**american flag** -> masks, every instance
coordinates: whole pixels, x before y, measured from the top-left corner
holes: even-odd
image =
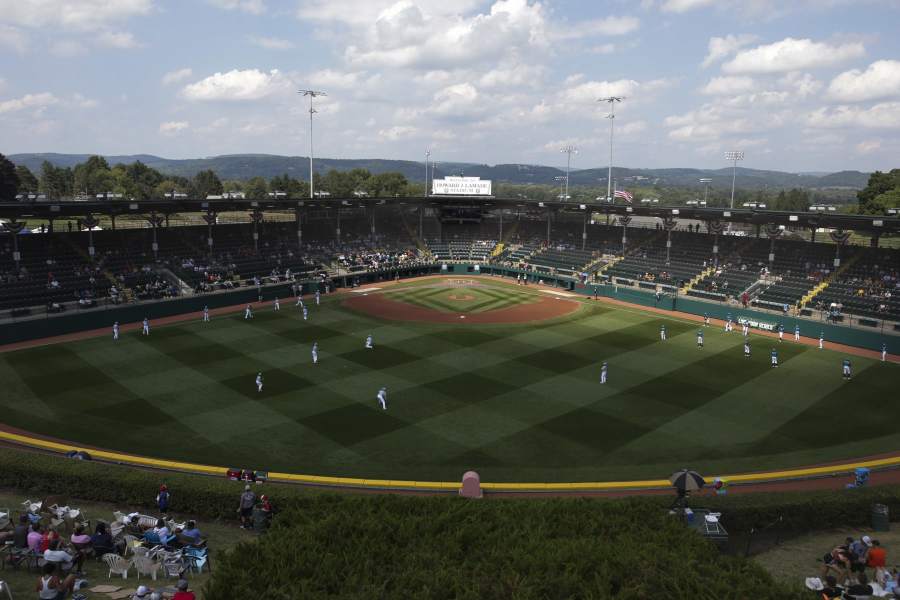
[[[633,199],[633,195],[627,191],[621,190],[617,190],[613,193],[615,198],[623,198],[627,203],[632,203]]]

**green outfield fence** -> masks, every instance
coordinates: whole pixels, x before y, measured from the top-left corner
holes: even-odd
[[[338,288],[437,274],[500,277],[514,279],[522,275],[530,282],[557,287],[580,295],[605,297],[632,304],[697,315],[707,314],[711,318],[724,320],[730,312],[733,319],[745,318],[763,327],[782,324],[788,337],[793,335],[795,324],[799,323],[803,337],[816,338],[823,332],[826,341],[873,350],[880,350],[885,341],[892,355],[898,352],[899,337],[886,331],[858,329],[790,316],[744,309],[740,307],[700,301],[680,295],[663,294],[658,300],[654,292],[619,284],[583,284],[573,278],[542,271],[526,271],[511,267],[457,263],[438,263],[375,271],[361,272],[335,278],[332,284]],[[152,320],[201,311],[204,305],[212,309],[257,301],[258,291],[254,286],[233,291],[124,306],[114,306],[43,318],[34,318],[0,325],[0,345],[111,327],[116,320],[121,324],[140,322],[146,316]],[[291,284],[280,284],[262,287],[263,300],[270,301],[277,296],[287,299],[291,294]],[[313,280],[302,281],[304,293],[310,293],[320,284]]]

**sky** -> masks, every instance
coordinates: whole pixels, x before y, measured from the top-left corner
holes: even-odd
[[[297,93],[306,88],[327,93],[315,99],[314,156],[423,160],[428,149],[434,161],[565,165],[564,145],[576,146],[572,168],[606,167],[610,161],[608,105],[597,99],[623,95],[615,110],[614,165],[634,168],[727,167],[724,151],[744,151],[742,166],[794,172],[900,168],[900,0],[179,0],[0,0],[0,153],[32,152],[146,154],[182,159],[244,152],[309,156],[309,99]]]

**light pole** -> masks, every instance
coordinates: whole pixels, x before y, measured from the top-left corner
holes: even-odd
[[[734,206],[735,184],[736,180],[736,165],[738,161],[743,160],[744,156],[743,151],[729,151],[724,154],[725,159],[728,160],[733,161],[733,179],[731,193],[731,199],[730,208],[733,210]],[[730,232],[732,228],[732,223],[729,219],[728,230]]]
[[[617,97],[611,96],[604,98],[598,99],[598,102],[607,102],[610,106],[610,114],[606,117],[610,119],[610,154],[608,178],[607,202],[611,201],[611,197],[613,153],[614,119],[615,117],[614,113],[615,103],[624,101],[625,97]]]
[[[708,197],[709,185],[712,181],[712,179],[710,178],[701,178],[699,183],[705,184],[705,189],[704,202],[708,204]]]
[[[425,197],[429,197],[428,182],[428,164],[431,153],[430,149],[426,149],[425,156]]]
[[[313,176],[313,116],[316,111],[313,107],[313,99],[318,96],[327,96],[326,92],[313,90],[299,90],[298,93],[309,98],[309,104],[310,126],[309,130],[310,152],[309,158],[310,168],[310,199],[313,199],[314,195]]]
[[[560,192],[558,195],[558,199],[562,200],[560,201],[565,201],[566,197],[567,196],[563,194],[563,187],[565,180],[566,182],[566,177],[564,176],[558,176],[554,177],[554,181],[556,181],[560,182],[561,188]]]
[[[571,157],[573,153],[577,155],[578,151],[576,147],[572,145],[567,145],[560,150],[561,153],[567,153],[567,163],[565,181],[565,188],[564,201],[567,201],[569,198],[569,181],[570,169]]]

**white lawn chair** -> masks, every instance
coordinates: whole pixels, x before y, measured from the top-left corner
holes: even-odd
[[[159,572],[162,566],[160,563],[147,556],[142,556],[138,555],[131,561],[137,571],[138,581],[142,575],[147,576],[151,576],[152,580],[156,581]]]
[[[13,600],[13,599],[10,588],[6,582],[2,581],[0,581],[0,593],[1,595],[4,591],[8,600]]]
[[[106,563],[109,569],[108,575],[108,579],[112,577],[112,574],[121,575],[123,579],[127,579],[129,570],[132,565],[132,561],[129,561],[117,554],[111,553],[103,554],[103,559]]]
[[[129,534],[125,534],[123,538],[126,544],[124,553],[126,558],[129,552],[135,555],[135,548],[141,547],[142,541],[138,538],[134,536]]]

